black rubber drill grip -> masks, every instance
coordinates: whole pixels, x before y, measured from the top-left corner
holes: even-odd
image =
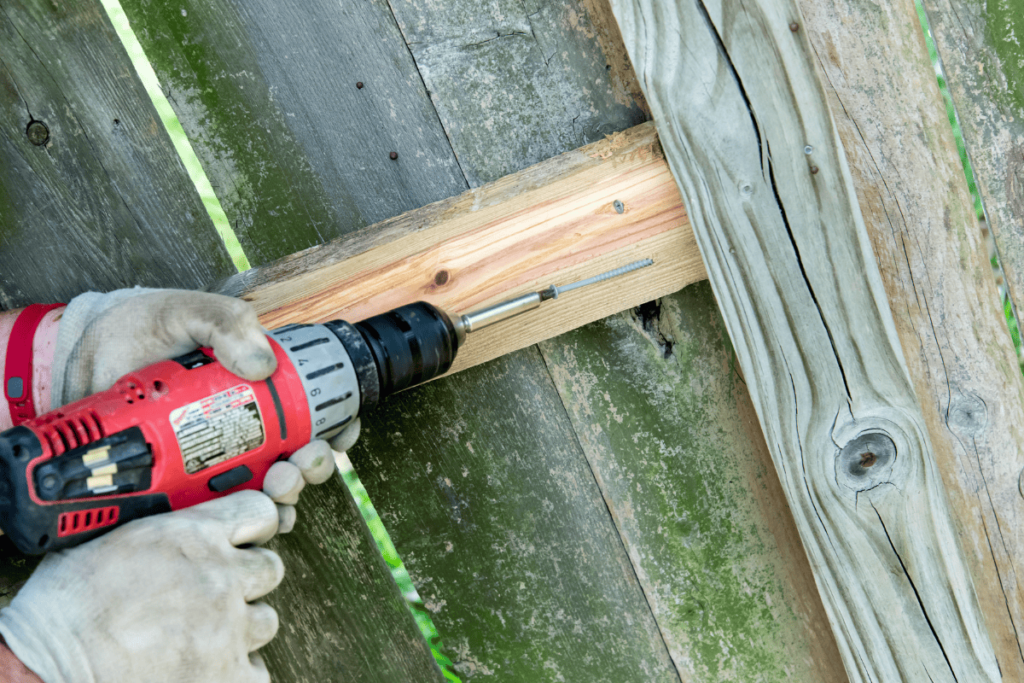
[[[429,303],[417,302],[362,321],[353,325],[362,335],[377,366],[379,383],[379,399],[442,375],[450,369],[458,350],[458,339],[455,328],[447,315]]]

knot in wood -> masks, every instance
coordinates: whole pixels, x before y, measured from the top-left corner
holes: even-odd
[[[890,477],[892,466],[896,458],[896,446],[892,439],[885,433],[874,431],[859,434],[843,447],[837,457],[836,468],[837,481],[856,491],[865,491],[888,481]]]
[[[49,140],[50,135],[48,128],[42,121],[31,120],[26,129],[26,133],[29,140],[33,145],[40,146],[45,145]]]
[[[953,398],[947,411],[946,424],[956,435],[965,436],[973,435],[981,431],[987,423],[987,406],[981,398],[973,394],[962,394]]]

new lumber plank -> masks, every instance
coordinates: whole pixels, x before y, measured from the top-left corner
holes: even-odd
[[[230,259],[149,98],[98,0],[56,5],[42,0],[13,0],[0,5],[0,273],[0,307],[7,309],[42,301],[66,301],[84,291],[136,285],[196,288],[234,272]],[[30,125],[38,136],[33,143],[28,134]]]
[[[613,8],[688,210],[720,306],[851,681],[999,681],[1001,676],[953,519],[924,416],[909,373],[842,146],[805,34],[799,6],[786,0],[736,1],[613,0]]]
[[[896,326],[935,449],[934,455],[952,504],[952,511],[1004,681],[1024,681],[1024,501],[1020,481],[1024,460],[1024,391],[989,264],[989,243],[977,221],[915,9],[911,2],[885,5],[881,21],[875,11],[834,2],[815,2],[804,5],[808,36],[822,70],[892,310],[896,313]],[[971,148],[978,167],[999,164],[1001,145],[1016,125],[1006,120],[1006,130]],[[979,112],[965,102],[964,131],[970,131],[972,113],[999,120],[998,108]],[[1001,213],[998,204],[988,212],[993,222],[1017,220],[1011,214]],[[962,14],[966,27],[982,28],[968,20],[974,10]],[[1013,175],[1009,175],[1007,191],[1012,193]],[[877,51],[883,43],[893,49]]]
[[[272,328],[299,321],[358,320],[421,299],[455,312],[465,311],[552,284],[565,284],[648,256],[656,261],[653,267],[569,294],[519,318],[513,323],[476,332],[456,360],[453,373],[677,290],[705,277],[684,209],[651,124],[644,124],[580,149],[569,152],[482,187],[408,213],[360,232],[233,277],[216,288],[219,292],[239,296],[253,303],[265,327]]]

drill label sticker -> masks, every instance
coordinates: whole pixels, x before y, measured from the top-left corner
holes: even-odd
[[[263,422],[253,390],[250,386],[242,384],[173,410],[170,414],[170,421],[178,442],[184,462],[186,472],[192,474],[257,448],[265,442]]]

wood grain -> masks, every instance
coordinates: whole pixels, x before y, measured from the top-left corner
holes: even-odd
[[[172,4],[150,0],[125,0],[122,4],[190,140],[251,263],[257,266],[467,189],[467,185],[389,7],[383,0],[333,2],[329,0],[190,0]]]
[[[651,683],[679,683],[679,678],[558,395],[536,348],[529,348],[387,399],[378,411],[365,419],[360,442],[348,452],[442,637],[462,683],[480,680]]]
[[[645,120],[643,109],[630,92],[632,71],[614,48],[614,36],[600,26],[601,16],[592,16],[587,5],[573,0],[452,0],[440,4],[431,0],[388,0],[471,188],[500,178],[565,151],[582,146]]]
[[[98,0],[56,6],[42,0],[11,0],[0,5],[0,273],[0,307],[7,309],[42,301],[67,301],[83,291],[139,285],[195,288],[235,271],[226,252],[149,99]],[[32,122],[41,133],[41,145],[32,144],[26,132]]]
[[[846,681],[846,675],[811,571],[708,283],[703,281],[674,294],[583,327],[539,345],[632,563],[682,680],[711,683],[722,681]]]
[[[952,512],[1004,680],[1024,680],[1024,534],[1024,503],[1018,483],[1024,464],[1024,410],[1021,381],[988,261],[989,250],[975,215],[914,7],[909,2],[885,7],[883,16],[842,3],[814,2],[804,7],[810,41],[823,73],[892,310],[896,313],[896,325],[935,451],[934,455],[952,504]],[[974,158],[1000,154],[998,146],[975,145]],[[883,53],[874,48],[881,43],[893,48]]]
[[[229,280],[216,291],[238,295],[253,303],[268,329],[299,321],[359,320],[406,303],[425,300],[452,311],[463,312],[552,284],[566,284],[649,256],[656,265],[570,294],[518,318],[515,323],[480,331],[457,357],[453,373],[679,289],[705,277],[682,204],[651,125],[645,124],[452,199],[404,215],[348,240],[338,241]],[[623,213],[616,211],[615,201],[622,203]]]
[[[1019,0],[991,3],[965,2],[961,0],[928,0],[923,2],[947,80],[984,207],[987,228],[992,231],[1012,299],[1019,307],[1024,300],[1024,48],[1017,37],[1024,29],[1024,4]]]
[[[690,215],[715,292],[851,680],[898,681],[1000,680],[1000,673],[957,534],[921,407],[918,403],[843,150],[796,5],[785,0],[701,2],[666,0],[615,0],[613,7]]]
[[[267,546],[285,558],[286,572],[283,582],[265,600],[278,611],[281,626],[276,638],[262,650],[274,682],[309,683],[332,681],[378,683],[439,682],[445,680],[415,622],[411,618],[404,600],[340,474],[336,474],[328,483],[304,489],[299,506],[296,527],[288,534],[274,538]]]

